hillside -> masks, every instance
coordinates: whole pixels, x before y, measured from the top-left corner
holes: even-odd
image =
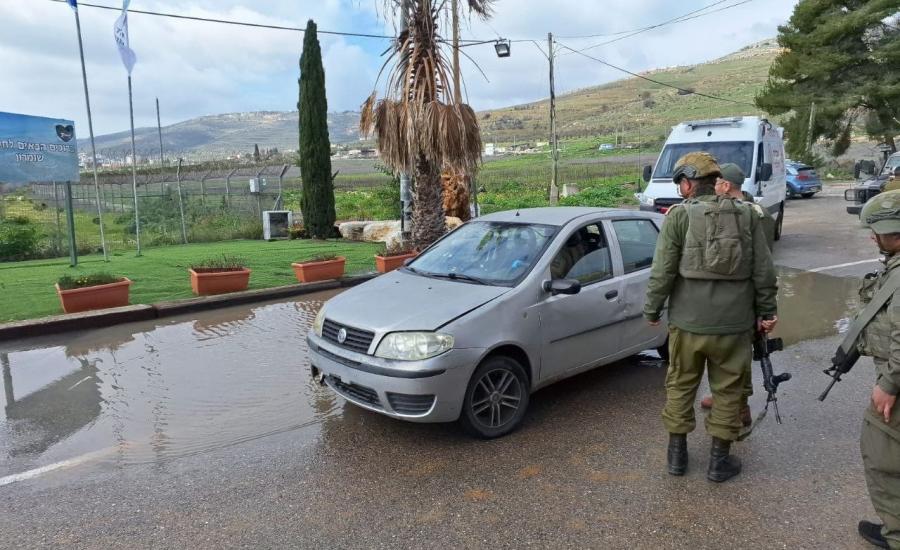
[[[561,138],[603,136],[612,139],[618,129],[625,132],[625,141],[634,142],[661,139],[672,125],[684,120],[732,115],[746,115],[759,113],[755,107],[727,102],[694,95],[683,95],[677,90],[633,77],[626,79],[557,96],[558,130]],[[698,65],[660,69],[646,72],[644,76],[675,86],[729,99],[752,103],[755,95],[765,84],[769,67],[779,51],[775,40],[767,40],[744,48],[725,57]],[[543,101],[479,113],[485,141],[504,142],[536,140],[546,141],[549,133],[549,101]],[[585,58],[585,63],[595,63]]]
[[[191,119],[162,128],[164,150],[181,155],[190,154],[212,154],[223,155],[252,152],[256,143],[262,149],[275,147],[281,150],[296,149],[298,141],[298,112],[256,112],[213,115]],[[328,117],[330,136],[333,143],[345,143],[358,140],[358,114],[354,112],[330,113]],[[97,150],[107,154],[120,153],[130,149],[130,132],[126,131],[96,137]],[[159,143],[157,128],[137,128],[135,132],[136,149],[139,153],[154,155],[158,153]],[[79,139],[78,146],[80,151],[89,151],[90,143],[85,139]]]
[[[666,134],[669,127],[682,120],[744,114],[756,114],[758,110],[748,105],[740,105],[694,95],[683,95],[677,90],[634,77],[561,95],[557,101],[558,129],[561,138],[595,137],[611,142],[618,129],[625,142],[657,141]],[[297,111],[233,113],[200,117],[162,128],[165,150],[181,155],[223,155],[251,152],[255,143],[261,148],[296,149],[298,138],[297,115]],[[779,50],[774,40],[767,40],[741,49],[727,56],[702,64],[649,71],[644,75],[659,81],[711,95],[752,103],[755,95],[765,84],[769,67]],[[479,113],[485,142],[547,141],[549,132],[549,101],[542,101]],[[358,112],[329,113],[329,131],[333,143],[348,143],[358,140]],[[130,149],[129,132],[121,132],[97,137],[98,151],[119,154]],[[135,132],[138,153],[154,156],[159,148],[156,128],[141,128]],[[87,151],[89,146],[86,140],[79,140],[80,151]]]

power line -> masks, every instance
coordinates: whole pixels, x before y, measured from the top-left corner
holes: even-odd
[[[618,36],[631,33],[642,32],[649,30],[678,21],[683,18],[706,10],[717,5],[730,1],[731,0],[718,0],[718,1],[693,11],[660,23],[644,27],[612,33],[587,35],[560,36],[557,38],[564,39],[576,39],[599,38]]]
[[[559,42],[560,46],[571,52],[600,63],[611,68],[641,79],[666,87],[672,88],[682,92],[686,95],[695,95],[712,99],[731,103],[756,107],[756,105],[748,102],[730,99],[699,92],[663,82],[638,74],[585,53],[574,49]]]
[[[719,0],[718,2],[673,19],[651,26],[640,29],[626,35],[606,41],[588,46],[583,48],[576,53],[582,52],[617,42],[654,29],[670,24],[679,23],[695,19],[730,9],[754,1],[752,0],[742,0],[733,4],[710,11],[704,11],[708,8],[722,3],[729,0]],[[703,11],[705,13],[697,13]],[[568,51],[565,55],[569,55]]]
[[[132,13],[185,20],[258,28],[298,32],[305,32],[305,28],[256,23],[214,18],[210,18],[195,16],[189,16],[177,14],[142,10],[129,9],[128,12]],[[382,39],[387,39],[394,40],[394,36],[323,30],[319,29],[316,33],[320,34]],[[116,11],[122,10],[118,7],[78,2],[79,7],[88,7]],[[67,3],[67,0],[51,0],[49,1],[60,3]]]

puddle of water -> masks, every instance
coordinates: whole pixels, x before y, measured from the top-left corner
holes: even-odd
[[[313,295],[301,301],[204,312],[196,320],[176,319],[167,323],[134,324],[24,342],[17,349],[0,349],[0,363],[4,388],[0,422],[0,477],[104,449],[109,450],[105,459],[116,464],[152,463],[203,452],[271,434],[311,426],[301,437],[317,437],[319,424],[328,419],[344,418],[344,401],[310,380],[306,355],[305,335],[322,303],[335,292]],[[779,306],[780,321],[776,334],[788,344],[836,334],[856,309],[858,280],[784,269],[780,273]],[[639,356],[637,362],[658,368],[663,364],[651,354]]]
[[[860,280],[856,278],[838,277],[825,274],[782,268],[779,272],[779,287],[778,300],[779,322],[773,336],[781,337],[787,345],[807,340],[831,336],[845,331],[852,316],[858,308],[858,291]]]
[[[334,293],[321,293],[301,301],[204,312],[199,320],[176,320],[167,324],[128,325],[55,338],[56,342],[39,341],[39,349],[0,349],[0,365],[4,387],[0,421],[0,477],[101,449],[110,449],[108,460],[121,464],[157,462],[210,450],[271,434],[313,425],[340,412],[344,402],[310,380],[304,337],[322,303]]]

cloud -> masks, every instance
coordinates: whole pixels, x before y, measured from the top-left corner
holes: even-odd
[[[130,17],[131,43],[139,58],[133,75],[136,126],[155,125],[154,98],[159,97],[164,125],[207,114],[263,110],[291,110],[296,108],[298,65],[303,36],[297,32],[266,30],[162,18],[133,13]],[[710,0],[675,2],[668,0],[594,0],[499,0],[492,21],[467,20],[462,37],[491,39],[499,35],[514,39],[533,39],[538,43],[514,42],[510,58],[496,59],[491,43],[464,49],[489,77],[487,82],[470,60],[462,61],[468,101],[478,110],[542,99],[548,95],[547,61],[537,46],[546,51],[546,32],[552,29],[560,43],[578,49],[610,38],[576,38],[588,34],[608,34],[656,23],[706,5]],[[75,119],[81,136],[86,136],[86,119],[73,15],[65,3],[35,0],[4,4],[0,8],[0,58],[4,59],[4,77],[0,81],[0,110]],[[753,41],[773,36],[792,11],[793,0],[754,0],[750,3],[684,23],[664,27],[589,51],[592,55],[634,71],[657,67],[700,62],[729,53]],[[271,0],[263,3],[243,0],[133,0],[131,9],[163,11],[188,15],[302,27],[312,17],[321,29],[393,35],[393,28],[382,18],[383,0]],[[112,25],[118,13],[82,6],[81,15],[95,127],[98,134],[128,129],[127,79],[112,38]],[[372,88],[387,40],[320,35],[326,72],[329,107],[335,111],[356,109]],[[560,55],[557,64],[556,86],[559,93],[622,78],[622,73],[576,55]]]

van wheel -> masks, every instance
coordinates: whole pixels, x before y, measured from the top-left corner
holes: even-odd
[[[498,438],[511,432],[519,426],[526,411],[529,401],[529,390],[528,379],[523,367],[511,357],[495,356],[487,359],[476,369],[469,382],[464,398],[463,408],[460,418],[461,425],[471,435],[485,439]]]
[[[778,220],[776,224],[774,235],[774,240],[779,241],[782,235],[784,215],[784,203],[782,202],[779,209]]]

